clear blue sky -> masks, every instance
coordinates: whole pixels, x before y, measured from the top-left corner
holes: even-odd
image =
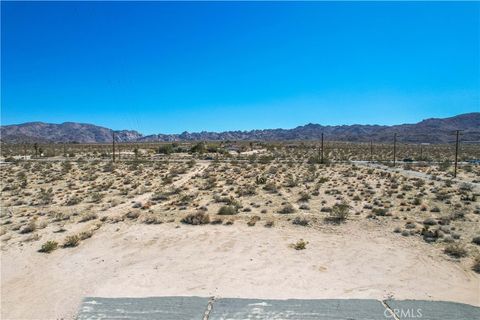
[[[262,128],[290,128],[310,122],[324,124],[393,124],[418,121],[430,117],[443,117],[480,110],[480,3],[422,3],[418,2],[322,3],[245,3],[127,2],[27,3],[2,1],[1,122],[7,124],[35,121],[59,123],[65,121],[86,122],[118,129],[135,129],[147,134],[208,130],[214,131]]]

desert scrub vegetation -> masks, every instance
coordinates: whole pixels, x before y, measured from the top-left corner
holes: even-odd
[[[62,246],[64,248],[75,247],[79,244],[81,240],[80,236],[76,235],[71,235],[66,237],[64,242]]]
[[[187,215],[181,219],[181,222],[185,224],[196,225],[210,224],[210,219],[209,214],[203,211],[199,211],[195,213],[191,213]]]
[[[474,271],[477,273],[480,273],[480,254],[476,256],[473,262],[472,269]]]
[[[338,224],[346,221],[350,213],[350,209],[351,207],[345,202],[340,202],[342,203],[337,203],[333,206],[331,211],[330,214],[324,219],[328,222],[334,223]]]
[[[296,212],[296,210],[292,204],[288,203],[285,203],[277,212],[280,214],[290,214]]]
[[[302,250],[306,249],[308,242],[302,239],[301,239],[296,242],[292,244],[291,243],[291,247],[295,249],[296,250]]]
[[[468,255],[468,251],[466,249],[464,245],[457,243],[452,243],[454,244],[447,245],[444,250],[445,253],[450,256],[456,258],[462,258],[467,256]]]
[[[238,210],[236,206],[228,205],[227,205],[220,207],[220,208],[218,212],[219,215],[234,215],[238,213]]]
[[[58,247],[58,243],[55,241],[50,240],[46,242],[45,242],[38,251],[44,253],[49,253],[57,249]]]

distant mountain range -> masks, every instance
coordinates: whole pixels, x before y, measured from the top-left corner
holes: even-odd
[[[437,118],[427,119],[415,124],[406,124],[390,126],[370,125],[353,125],[323,126],[319,124],[309,124],[291,129],[271,129],[244,131],[206,132],[171,134],[143,135],[137,131],[127,130],[115,130],[116,141],[124,142],[186,141],[217,140],[225,141],[227,140],[234,141],[252,140],[261,141],[288,140],[318,140],[323,132],[326,140],[361,142],[391,142],[396,132],[398,142],[421,143],[445,143],[454,141],[454,130],[462,130],[462,141],[480,141],[480,112],[463,114],[448,118]],[[94,143],[104,143],[112,141],[112,130],[107,128],[93,125],[70,122],[59,124],[51,124],[39,122],[31,122],[23,124],[0,126],[0,140],[4,143],[11,143],[38,142],[42,143],[63,142]]]

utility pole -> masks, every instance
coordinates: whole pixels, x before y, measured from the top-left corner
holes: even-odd
[[[112,131],[112,162],[115,162],[115,133],[116,132]]]
[[[28,159],[27,158],[27,147],[26,142],[23,146],[24,152],[24,160]]]
[[[321,138],[321,162],[323,165],[324,161],[324,135],[322,131]]]
[[[373,140],[371,140],[370,143],[370,162],[373,162]]]
[[[396,164],[396,139],[397,135],[398,134],[394,133],[394,142],[393,157],[393,166],[397,165]]]
[[[456,138],[455,155],[455,159],[454,174],[455,179],[457,175],[457,167],[458,159],[459,141],[459,136],[460,130],[456,130]]]

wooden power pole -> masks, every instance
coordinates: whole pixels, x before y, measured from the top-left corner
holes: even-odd
[[[455,179],[457,175],[458,153],[459,147],[459,138],[460,130],[456,130],[456,138],[455,155],[455,159],[454,174]]]
[[[324,161],[324,135],[322,131],[321,138],[321,162],[323,165]]]
[[[397,135],[398,134],[394,133],[394,142],[393,157],[393,166],[397,165],[396,164],[396,141]]]
[[[370,143],[370,162],[373,162],[373,140],[371,140]]]
[[[112,162],[115,162],[115,133],[116,132],[112,131]]]

